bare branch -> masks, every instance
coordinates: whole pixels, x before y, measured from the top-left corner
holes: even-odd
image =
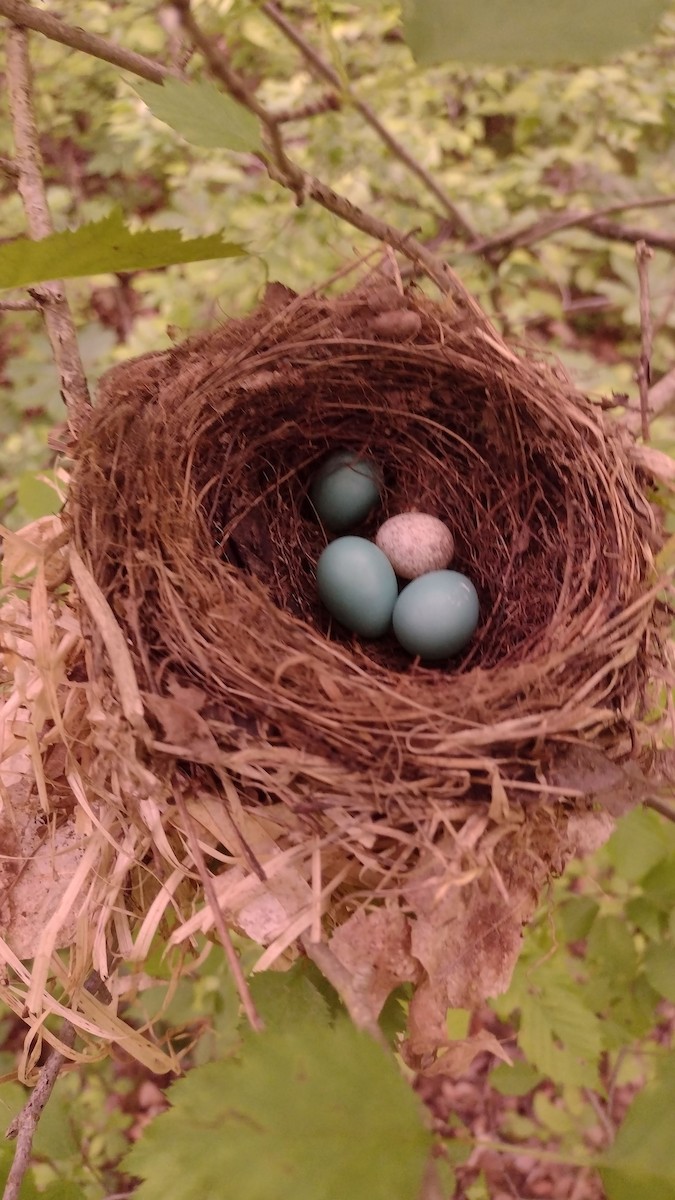
[[[641,347],[637,373],[640,401],[642,438],[646,443],[649,439],[649,390],[653,334],[649,281],[649,261],[652,256],[652,252],[643,240],[636,244],[636,263],[638,276]]]
[[[86,31],[78,26],[71,26],[60,19],[40,9],[35,8],[24,0],[0,0],[0,14],[19,26],[39,32],[54,41],[85,53],[140,76],[152,82],[160,83],[168,76],[180,76],[180,72],[135,52],[127,50],[100,36]]]
[[[53,230],[43,175],[43,164],[32,102],[32,79],[28,46],[28,35],[25,29],[10,25],[7,36],[7,83],[18,174],[17,185],[23,204],[30,236],[35,239],[46,238]],[[45,324],[60,378],[63,399],[67,409],[70,428],[76,438],[87,417],[90,401],[88,387],[81,360],[73,321],[62,283],[56,281],[32,290],[32,294],[43,309]]]
[[[473,253],[483,255],[492,254],[496,251],[504,251],[505,255],[513,249],[532,245],[556,233],[575,227],[588,227],[604,236],[610,236],[602,232],[601,227],[603,218],[622,212],[675,206],[675,194],[617,203],[592,211],[571,211],[547,217],[522,227],[473,244],[468,249]],[[607,228],[613,230],[613,240],[622,240],[614,236],[617,231],[625,232],[626,227],[608,223]],[[643,238],[650,244],[655,244],[651,239],[657,235],[648,230]],[[640,239],[631,237],[626,239],[631,241]]]
[[[263,161],[271,178],[294,193],[299,205],[308,197],[354,227],[398,251],[430,278],[444,294],[452,294],[453,298],[474,316],[478,323],[495,338],[500,340],[482,310],[452,268],[436,257],[411,234],[406,234],[356,206],[318,179],[305,172],[287,156],[278,120],[260,102],[241,75],[235,71],[226,57],[198,25],[190,8],[190,0],[173,0],[185,29],[205,58],[214,75],[218,77],[233,97],[258,117],[266,133],[272,157]]]
[[[307,119],[331,111],[339,111],[341,107],[341,97],[334,92],[329,92],[315,101],[298,107],[281,110],[275,110],[274,116],[277,124],[287,123]]]
[[[41,311],[41,306],[37,300],[0,300],[0,311],[14,312],[31,311]]]
[[[40,1071],[39,1077],[24,1107],[11,1123],[6,1132],[6,1137],[11,1140],[16,1139],[16,1147],[13,1162],[5,1184],[1,1200],[18,1200],[23,1180],[30,1163],[33,1141],[40,1117],[50,1097],[67,1056],[59,1049],[52,1049]],[[58,1034],[61,1045],[71,1049],[74,1045],[77,1037],[77,1028],[69,1022],[64,1022]],[[94,996],[104,994],[107,989],[97,972],[93,972],[85,984],[85,989]]]
[[[349,87],[345,89],[342,81],[336,72],[307,41],[297,27],[291,23],[273,0],[267,0],[262,5],[262,10],[300,52],[316,74],[325,79],[340,93],[346,92],[349,100],[395,157],[399,159],[423,184],[439,203],[446,217],[450,219],[454,232],[458,232],[473,240],[477,238],[477,231],[440,186],[431,174],[382,123],[374,110]]]
[[[654,385],[649,389],[648,398],[648,405],[649,415],[651,420],[675,401],[675,366]],[[630,408],[621,419],[621,423],[633,433],[639,432],[641,425],[641,413],[639,408]]]
[[[652,249],[662,249],[671,253],[675,253],[675,234],[656,232],[643,227],[630,226],[597,217],[590,221],[586,225],[590,232],[606,239],[634,244],[644,243]]]
[[[8,176],[12,179],[16,179],[18,176],[18,169],[16,165],[12,160],[0,155],[0,169]]]
[[[217,931],[245,1013],[252,1029],[259,1033],[264,1030],[264,1024],[256,1009],[229,931],[225,923],[211,875],[206,865],[205,859],[197,836],[193,819],[183,797],[178,789],[175,794],[176,803],[182,819],[191,853],[213,916],[214,924]]]

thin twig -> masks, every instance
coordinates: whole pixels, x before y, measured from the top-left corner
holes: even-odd
[[[277,124],[281,124],[308,119],[332,111],[339,111],[342,105],[341,97],[334,92],[330,92],[314,101],[298,107],[279,110],[275,110],[274,115]]]
[[[669,805],[655,797],[649,796],[643,800],[644,806],[653,810],[672,822],[675,822],[675,808]]]
[[[16,179],[18,175],[18,169],[15,163],[10,159],[4,156],[0,156],[0,170],[4,172],[8,176],[13,179]]]
[[[394,156],[400,160],[424,185],[435,198],[452,224],[453,231],[473,240],[478,236],[476,229],[441,187],[431,174],[383,124],[373,109],[349,87],[346,91],[349,100]],[[295,26],[272,0],[267,0],[261,5],[262,10],[300,52],[316,73],[327,81],[340,93],[345,91],[343,83],[336,71],[322,57]]]
[[[25,1106],[13,1120],[6,1131],[6,1139],[16,1139],[16,1147],[12,1165],[7,1178],[1,1200],[18,1200],[23,1180],[30,1163],[33,1141],[40,1117],[50,1097],[66,1058],[65,1054],[59,1049],[52,1049],[45,1060],[36,1083]],[[65,1021],[59,1033],[59,1042],[69,1049],[74,1046],[78,1032],[75,1026]],[[97,972],[93,972],[84,985],[86,990],[95,996],[105,993],[107,989]]]
[[[253,1030],[260,1032],[264,1030],[264,1024],[256,1009],[229,931],[225,923],[211,875],[207,868],[205,860],[196,832],[193,819],[182,795],[177,791],[175,795],[176,803],[183,822],[191,853],[213,916],[214,924],[217,931],[246,1016]]]
[[[28,300],[0,300],[0,311],[14,312],[29,311],[41,311],[41,304],[36,300]]]
[[[649,282],[649,262],[653,253],[643,240],[636,244],[636,263],[638,276],[641,347],[637,373],[637,380],[639,388],[641,419],[641,431],[643,440],[647,442],[649,438],[649,391],[653,334]]]
[[[21,0],[0,0],[0,14],[16,24],[43,34],[51,40],[83,52],[140,76],[152,82],[160,83],[169,76],[180,76],[180,72],[144,56],[128,50],[96,34],[88,32],[78,26],[72,26],[58,18]]]
[[[501,234],[473,244],[467,248],[473,253],[482,255],[502,250],[507,253],[516,248],[527,247],[556,233],[575,227],[597,226],[594,231],[598,232],[598,225],[604,218],[623,212],[675,206],[675,195],[670,195],[638,199],[612,204],[596,210],[566,212],[552,216],[548,216],[517,229],[508,230]],[[613,230],[622,229],[621,225],[615,225]]]
[[[34,240],[45,237],[54,232],[43,175],[43,164],[32,101],[32,80],[27,31],[11,24],[7,33],[7,84],[18,174],[17,186],[23,203],[29,234]],[[87,419],[90,402],[89,391],[79,351],[74,324],[62,283],[56,280],[32,291],[43,310],[45,324],[60,379],[63,399],[67,409],[71,432],[75,438]]]
[[[652,419],[675,401],[675,366],[649,389],[648,398],[649,413]],[[633,433],[637,433],[641,427],[641,410],[637,408],[632,408],[624,414],[620,422]]]
[[[499,336],[453,269],[435,256],[411,234],[406,234],[353,204],[320,180],[306,173],[289,158],[286,152],[280,127],[274,115],[263,106],[243,79],[212,39],[198,26],[190,7],[190,0],[173,0],[186,31],[203,55],[214,75],[218,77],[233,97],[258,117],[266,133],[271,157],[262,159],[271,178],[294,193],[298,204],[309,198],[354,227],[398,251],[430,278],[443,294],[450,294],[471,313],[479,324],[499,341]]]

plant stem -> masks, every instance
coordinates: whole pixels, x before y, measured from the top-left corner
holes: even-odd
[[[39,32],[52,40],[112,64],[156,83],[160,83],[168,76],[180,76],[180,72],[135,52],[127,50],[100,36],[86,31],[78,26],[70,26],[59,18],[32,6],[24,0],[0,0],[0,14],[21,27]]]
[[[7,34],[7,84],[15,150],[15,163],[17,170],[17,186],[23,203],[29,234],[33,239],[40,239],[52,233],[53,227],[43,175],[43,164],[32,100],[32,77],[26,29],[10,24]],[[46,328],[60,379],[62,396],[67,409],[69,426],[73,436],[77,437],[88,416],[90,400],[88,387],[79,351],[74,323],[62,283],[56,280],[33,290],[33,294],[42,309]]]
[[[474,241],[478,235],[475,228],[440,186],[431,174],[383,124],[373,109],[349,87],[346,93],[349,100],[394,156],[400,160],[423,184],[441,206],[453,229]],[[262,10],[300,52],[316,73],[327,81],[341,94],[344,90],[342,81],[335,70],[328,64],[272,0],[267,0],[262,5]]]
[[[272,157],[262,159],[271,178],[294,193],[299,205],[308,197],[349,224],[401,253],[432,280],[443,294],[449,294],[472,315],[476,321],[494,337],[499,338],[480,307],[467,290],[458,275],[443,261],[437,258],[411,234],[406,234],[355,205],[315,177],[305,172],[287,156],[279,123],[274,115],[262,105],[241,75],[235,70],[217,45],[199,26],[190,8],[190,0],[174,0],[174,5],[186,32],[201,52],[213,73],[224,85],[233,97],[258,117],[266,133]]]

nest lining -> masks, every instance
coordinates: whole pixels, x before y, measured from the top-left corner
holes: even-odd
[[[79,577],[85,650],[67,667],[70,686],[84,688],[90,708],[64,727],[63,742],[88,782],[90,806],[106,815],[99,874],[110,876],[97,900],[98,960],[117,944],[124,909],[126,949],[147,941],[164,911],[154,890],[145,909],[132,879],[143,857],[169,889],[163,905],[175,904],[177,863],[185,862],[184,837],[172,799],[179,788],[222,865],[219,896],[236,923],[267,947],[265,966],[305,933],[333,930],[334,953],[355,977],[366,964],[379,1000],[403,977],[418,984],[412,1012],[417,1050],[440,1039],[447,1003],[463,1005],[507,985],[525,921],[547,876],[560,870],[577,842],[570,825],[588,810],[591,786],[559,765],[573,745],[616,758],[647,756],[652,733],[642,724],[649,680],[664,671],[665,650],[652,561],[661,533],[623,436],[552,366],[511,352],[482,325],[382,280],[331,301],[273,286],[257,313],[176,347],[117,367],[102,380],[98,404],[78,449],[68,509],[72,545],[86,565]],[[411,661],[392,640],[362,641],[332,625],[316,599],[313,569],[326,539],[306,497],[312,473],[330,451],[344,447],[365,454],[385,473],[383,504],[359,531],[370,538],[385,517],[414,507],[443,518],[456,536],[455,566],[474,579],[482,603],[479,632],[462,657],[432,669]],[[207,907],[193,914],[189,899],[174,943],[212,927]],[[241,908],[260,893],[284,910],[271,924],[258,910],[247,925]],[[118,660],[128,658],[138,696],[126,704]],[[115,869],[109,864],[112,838],[124,846]]]

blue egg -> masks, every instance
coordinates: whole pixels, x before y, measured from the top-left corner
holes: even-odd
[[[456,654],[466,646],[476,629],[479,618],[479,603],[475,587],[467,577],[457,571],[439,570],[422,575],[403,588],[395,605],[392,621],[394,634],[402,646],[411,654],[427,660],[436,660]]]
[[[381,482],[378,471],[373,464],[349,451],[341,451],[332,455],[317,472],[310,487],[309,497],[322,524],[333,532],[342,532],[362,522],[379,499]]]
[[[347,536],[335,540],[324,549],[317,564],[317,582],[320,598],[327,609],[346,628],[362,636],[375,638],[383,635],[389,628],[398,593],[398,585],[394,570],[384,553],[373,543],[363,538]]]

